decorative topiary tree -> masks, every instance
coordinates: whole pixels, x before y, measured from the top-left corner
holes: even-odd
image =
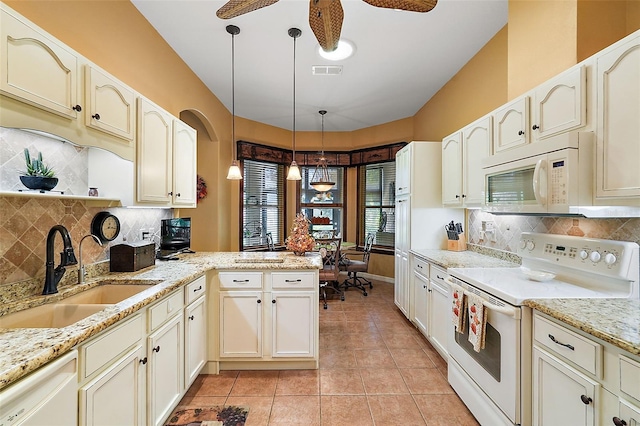
[[[298,212],[291,227],[289,236],[285,241],[287,249],[292,251],[297,255],[304,255],[305,252],[313,250],[315,247],[315,239],[309,233],[309,227],[310,223],[304,214]]]

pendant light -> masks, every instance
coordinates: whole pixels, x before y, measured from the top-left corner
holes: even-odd
[[[239,27],[232,25],[227,25],[226,30],[232,37],[232,140],[233,160],[228,172],[227,179],[232,180],[242,180],[242,174],[236,158],[237,156],[236,151],[235,128],[235,36],[240,33]]]
[[[301,34],[301,30],[297,28],[290,28],[288,31],[289,36],[293,37],[293,128],[292,135],[293,141],[293,152],[292,161],[288,171],[287,180],[291,180],[296,181],[301,180],[301,175],[300,170],[295,160],[295,150],[296,128],[296,104],[295,100],[296,88],[296,40]]]
[[[315,170],[313,176],[311,183],[310,183],[313,188],[320,192],[325,192],[330,190],[335,184],[330,178],[328,172],[326,159],[324,153],[324,117],[327,112],[326,110],[320,110],[319,113],[322,118],[322,128],[321,139],[322,147],[321,156],[318,162]]]

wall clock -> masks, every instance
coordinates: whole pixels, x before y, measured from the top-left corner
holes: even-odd
[[[99,238],[102,243],[112,241],[120,234],[120,221],[116,216],[106,211],[102,211],[95,215],[92,221],[91,228],[91,233]]]

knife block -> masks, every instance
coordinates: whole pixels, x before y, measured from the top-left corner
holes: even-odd
[[[458,240],[448,240],[447,245],[447,250],[452,251],[464,251],[467,249],[466,245],[466,241],[465,234],[461,233]]]

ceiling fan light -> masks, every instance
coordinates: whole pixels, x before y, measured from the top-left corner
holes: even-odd
[[[318,52],[321,57],[328,60],[334,61],[338,61],[346,59],[352,56],[355,52],[355,45],[351,41],[344,39],[340,39],[336,48],[332,51],[326,52],[320,45],[318,48]]]
[[[300,170],[295,160],[290,164],[289,171],[288,170],[287,180],[298,181],[302,179]]]
[[[242,175],[237,161],[233,160],[231,165],[229,168],[227,178],[229,180],[242,180]]]
[[[311,182],[311,186],[319,192],[326,192],[332,189],[335,184],[335,182]]]

